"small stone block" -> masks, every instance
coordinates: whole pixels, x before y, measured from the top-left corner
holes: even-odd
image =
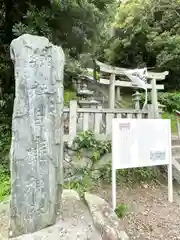
[[[129,240],[129,238],[125,231],[121,231],[119,235],[120,239],[121,240]]]

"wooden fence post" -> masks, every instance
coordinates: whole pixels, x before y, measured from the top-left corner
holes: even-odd
[[[72,143],[72,142],[76,136],[77,134],[77,102],[76,100],[72,100],[71,102],[70,100],[70,105],[69,120],[69,142]]]

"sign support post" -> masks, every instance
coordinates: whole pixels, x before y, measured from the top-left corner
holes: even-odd
[[[156,166],[167,165],[168,169],[168,200],[171,204],[173,201],[173,187],[172,164],[171,135],[171,124],[170,120],[166,119],[113,119],[112,128],[112,206],[114,211],[116,208],[116,169],[123,169]]]
[[[169,154],[168,158],[169,156],[168,172],[168,200],[171,204],[173,201],[173,183],[172,168],[172,155],[171,140],[171,134],[170,134],[169,139],[169,144],[170,148],[169,150]],[[172,133],[171,132],[171,125],[169,122],[169,133]]]
[[[173,201],[173,183],[172,168],[172,164],[169,164],[168,167],[168,200],[171,204]]]
[[[115,170],[112,166],[112,205],[114,211],[116,208],[116,168]]]

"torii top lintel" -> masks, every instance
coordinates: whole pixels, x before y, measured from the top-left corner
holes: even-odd
[[[125,71],[126,73],[128,70],[132,70],[133,69],[122,68],[116,67],[109,65],[106,64],[98,61],[96,61],[96,63],[100,68],[101,71],[107,73],[113,73],[117,75],[125,75]],[[169,73],[168,71],[160,72],[160,73],[148,71],[147,74],[147,78],[149,79],[164,80]]]

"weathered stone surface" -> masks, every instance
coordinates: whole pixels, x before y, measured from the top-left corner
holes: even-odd
[[[174,166],[172,166],[173,179],[176,180],[180,185],[180,173],[176,167]],[[175,159],[180,165],[180,155],[179,157],[175,157]],[[165,168],[166,170],[167,172],[167,167]]]
[[[117,216],[107,202],[103,199],[95,195],[89,193],[85,193],[85,199],[92,215],[95,227],[101,232],[102,238],[104,240],[127,240],[129,239],[127,235],[122,230]]]
[[[180,145],[173,145],[172,148],[172,159],[176,160],[180,165]],[[180,173],[177,168],[173,165],[172,168],[173,179],[176,180],[180,185]],[[164,168],[167,173],[167,167],[164,167]],[[180,140],[178,139],[174,139],[178,141]]]
[[[94,167],[96,169],[101,169],[110,165],[111,165],[112,161],[112,153],[108,153],[103,156],[102,157],[99,161],[98,160]]]
[[[101,234],[95,229],[91,215],[88,208],[80,198],[77,192],[72,190],[64,190],[62,196],[62,201],[60,215],[55,225],[37,232],[32,234],[28,234],[20,236],[11,240],[102,240]]]
[[[91,158],[93,154],[93,152],[86,149],[81,149],[80,153],[78,158],[77,153],[73,147],[67,146],[69,147],[65,147],[65,156],[64,161],[65,173],[64,175],[66,180],[71,180],[75,179],[79,177],[79,175],[77,175],[77,170],[81,170],[86,169],[91,171],[91,177],[95,180],[101,179],[101,178],[109,180],[109,172],[107,172],[111,169],[111,165],[112,159],[111,153],[107,153],[103,156],[96,162],[92,164]],[[177,160],[177,161],[180,165],[180,145],[173,145],[172,148],[172,157]],[[179,184],[180,182],[180,174],[178,170],[173,166],[173,177]],[[165,171],[167,171],[167,169],[165,166]]]
[[[92,159],[93,153],[92,151],[85,149],[81,149],[79,153],[72,148],[65,146],[64,151],[65,151],[64,158],[64,174],[65,182],[71,178],[73,179],[79,177],[80,172],[83,173],[83,170],[90,170],[91,172],[91,176],[94,180],[99,179],[101,178],[103,173],[101,170],[103,169],[107,169],[110,167],[111,163],[111,153],[108,153],[101,157],[101,159],[95,163],[93,163]]]
[[[60,187],[60,178],[59,174],[61,165],[62,155],[62,140],[61,131],[62,127],[61,123],[63,111],[63,80],[65,57],[62,49],[51,44],[46,38],[25,34],[12,41],[10,49],[11,53],[11,57],[14,62],[16,86],[12,127],[11,165],[12,188],[10,214],[10,235],[15,236],[25,233],[33,232],[40,229],[55,223],[56,219],[56,210],[61,192]]]
[[[79,154],[77,151],[65,147],[64,152],[65,150],[64,159],[64,165],[63,163],[64,170],[64,182],[69,181],[69,179],[76,179],[84,176],[84,170],[86,170],[91,169],[92,165],[92,162],[89,156],[89,154],[93,154],[88,152],[87,151],[87,154],[85,150],[82,150]]]
[[[172,139],[171,137],[172,141],[172,145],[175,146],[180,145],[180,138],[176,135],[172,135]]]
[[[88,205],[81,199],[79,195],[76,191],[67,189],[68,190],[63,190],[59,215],[56,222],[53,226],[45,228],[39,231],[32,233],[26,234],[16,237],[12,238],[12,240],[109,240],[113,239],[128,240],[128,236],[119,225],[118,220],[114,212],[108,206],[106,209],[106,201],[94,195],[88,194],[86,192],[86,197],[88,200]],[[2,213],[5,212],[6,219],[8,216],[8,204],[1,207],[0,203],[0,219],[2,219]],[[3,227],[0,233],[0,239],[8,239],[6,231]],[[114,238],[117,234],[118,231],[118,238]],[[7,224],[7,218],[4,223]],[[0,220],[0,229],[2,223]],[[90,214],[93,213],[93,216]]]
[[[100,179],[102,174],[100,170],[96,169],[98,170],[94,169],[96,170],[92,170],[91,175],[91,176],[93,180],[97,180]]]
[[[173,157],[180,157],[180,145],[176,145],[178,146],[172,146],[172,153]]]

